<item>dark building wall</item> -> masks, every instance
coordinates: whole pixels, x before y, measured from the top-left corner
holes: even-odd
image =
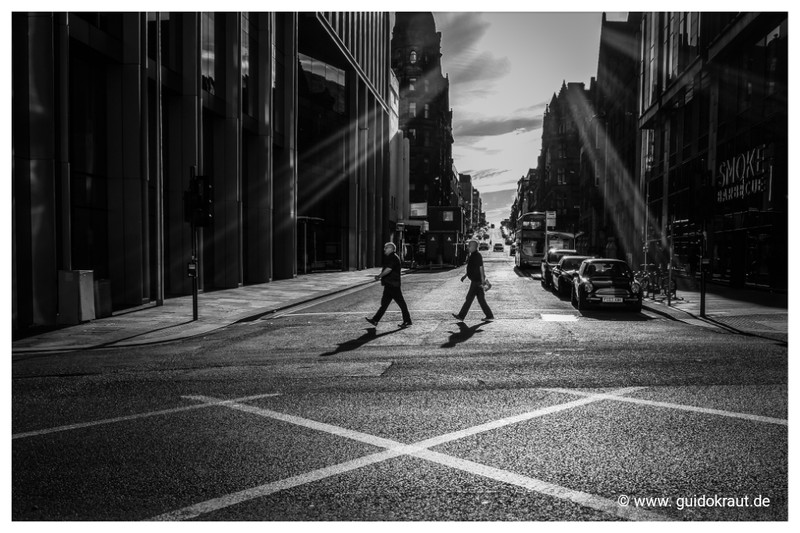
[[[585,140],[584,128],[593,115],[591,91],[586,89],[583,83],[563,83],[558,95],[554,94],[543,118],[542,146],[536,176],[539,181],[539,193],[532,211],[556,211],[556,231],[574,232],[578,230],[579,209],[575,207],[581,204],[580,163],[582,150]]]
[[[328,151],[338,158],[348,201],[339,204],[343,227],[340,269],[372,267],[385,227],[381,205],[388,142],[385,93],[388,74],[389,26],[387,13],[355,13],[330,15],[340,29],[347,25],[353,49],[347,47],[322,14],[270,13],[15,13],[12,19],[13,65],[13,308],[15,329],[56,323],[58,311],[58,271],[85,269],[110,282],[112,306],[117,310],[190,293],[192,285],[185,272],[193,251],[193,235],[184,219],[183,192],[189,188],[191,167],[210,179],[214,189],[214,223],[198,231],[201,290],[214,290],[297,275],[298,211],[297,79],[299,43],[319,37],[300,32],[300,19],[311,17],[348,74],[347,119],[342,144]],[[359,125],[370,130],[359,138]]]
[[[433,15],[429,13],[397,13],[391,44],[392,66],[400,85],[400,126],[410,141],[410,203],[426,202],[430,205],[452,205],[456,196],[455,183],[456,178],[452,169],[452,114],[449,108],[449,80],[441,74],[441,33],[436,31]]]
[[[648,261],[666,262],[672,255],[673,265],[692,276],[696,274],[701,254],[711,259],[712,278],[737,286],[745,284],[784,288],[787,242],[787,164],[788,38],[786,13],[744,13],[657,13],[644,15],[640,32],[642,42],[656,41],[656,47],[646,47],[642,64],[663,64],[661,70],[640,72],[643,90],[640,95],[642,139],[640,157],[643,195],[649,195]],[[702,238],[704,228],[708,239]]]

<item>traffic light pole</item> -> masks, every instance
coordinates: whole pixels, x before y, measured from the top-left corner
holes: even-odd
[[[195,224],[191,224],[192,242],[192,265],[191,269],[195,272],[192,278],[192,297],[193,319],[194,321],[198,320],[198,268],[197,270],[198,262],[198,230]]]
[[[188,274],[192,279],[192,299],[193,321],[198,320],[198,228],[192,216],[190,223],[191,242],[192,242],[191,260],[189,264]],[[190,176],[190,191],[195,189],[197,177],[196,174],[197,167],[192,165]]]
[[[185,220],[190,223],[191,242],[192,242],[191,258],[187,268],[187,275],[192,278],[193,314],[193,320],[198,320],[199,252],[199,227],[209,227],[213,222],[213,186],[210,176],[197,176],[197,166],[191,166],[189,188],[184,194],[184,212]]]

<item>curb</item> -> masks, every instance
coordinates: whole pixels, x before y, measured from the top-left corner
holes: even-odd
[[[107,348],[128,348],[138,346],[149,346],[156,345],[203,336],[223,328],[236,324],[251,322],[268,315],[277,313],[293,307],[318,300],[326,297],[373,284],[375,280],[370,280],[331,290],[305,298],[296,299],[274,308],[265,308],[244,313],[238,317],[219,324],[210,324],[201,331],[194,331],[182,334],[177,334],[157,340],[133,341],[125,342],[125,339],[90,345],[81,345],[55,346],[47,348],[12,348],[12,355],[27,355],[65,353],[86,350],[93,350]],[[400,273],[405,275],[417,269],[406,269]]]
[[[707,324],[709,327],[724,331],[728,333],[760,338],[788,344],[786,341],[781,340],[751,332],[745,331],[712,319],[697,316],[688,311],[672,307],[668,307],[671,311],[676,312],[683,313],[690,318]],[[643,303],[643,307],[647,308],[650,311],[661,315],[676,321],[682,322],[688,325],[696,326],[696,324],[691,324],[667,311],[666,310],[658,309],[654,306]]]

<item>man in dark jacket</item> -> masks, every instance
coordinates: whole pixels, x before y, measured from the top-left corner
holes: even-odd
[[[387,242],[384,246],[383,271],[374,278],[381,281],[384,289],[380,307],[372,318],[365,318],[369,323],[376,327],[392,300],[394,300],[400,308],[402,314],[403,322],[398,326],[403,328],[412,325],[410,314],[401,290],[401,261],[399,257],[396,253],[396,248],[395,244],[391,242]]]
[[[470,279],[470,286],[464,303],[459,313],[452,315],[460,321],[463,321],[467,314],[472,304],[473,300],[477,297],[479,304],[485,315],[485,320],[492,320],[494,317],[492,312],[486,301],[484,287],[486,280],[483,264],[482,256],[478,250],[478,242],[474,240],[469,240],[468,247],[470,253],[467,262],[466,273],[461,279],[462,283],[466,277]]]

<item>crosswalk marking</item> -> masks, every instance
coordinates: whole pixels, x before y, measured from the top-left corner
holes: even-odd
[[[538,417],[578,407],[619,395],[627,394],[643,389],[643,387],[629,387],[604,394],[546,407],[482,424],[411,444],[407,444],[320,422],[249,405],[228,402],[222,403],[215,399],[203,396],[189,396],[185,398],[279,420],[387,449],[383,451],[352,460],[216,498],[154,517],[154,521],[185,520],[194,518],[279,491],[313,482],[405,455],[409,455],[466,472],[521,487],[553,497],[569,501],[625,519],[646,521],[667,520],[665,516],[649,511],[619,506],[613,500],[559,486],[555,484],[433,451],[429,448]]]
[[[614,395],[609,395],[579,391],[570,389],[554,388],[546,388],[547,391],[590,397],[595,397],[606,398],[610,400],[650,406],[666,408],[722,416],[732,418],[737,418],[751,421],[768,423],[780,425],[788,425],[788,420],[758,415],[715,409],[699,407],[689,405],[664,402]]]

